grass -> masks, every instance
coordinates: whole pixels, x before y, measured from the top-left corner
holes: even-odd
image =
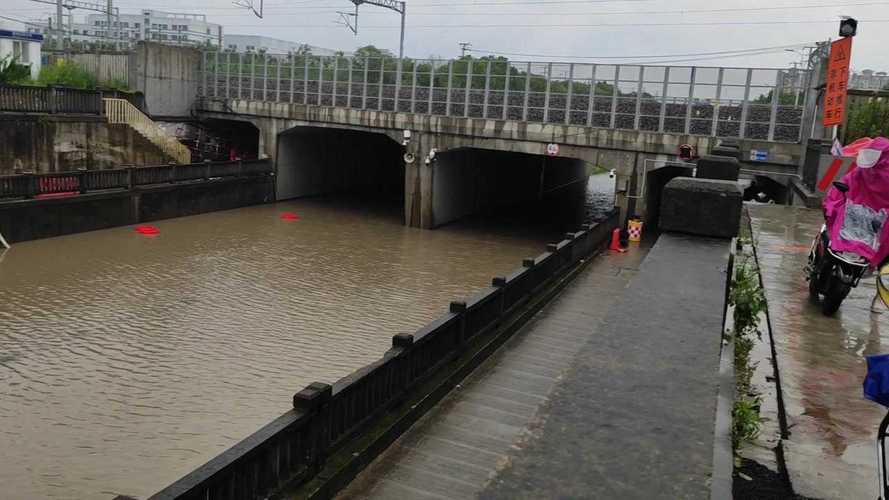
[[[759,326],[759,315],[765,311],[766,301],[764,293],[761,287],[755,259],[750,252],[750,240],[742,241],[744,250],[738,254],[736,261],[736,272],[732,283],[729,302],[734,308],[733,318],[734,322],[734,358],[736,391],[732,415],[732,437],[733,447],[736,451],[741,445],[754,439],[758,436],[761,424],[759,413],[761,398],[751,386],[751,380],[756,366],[750,362],[750,354],[755,344],[761,337]]]
[[[40,71],[36,84],[43,86],[61,86],[82,89],[95,89],[97,85],[97,81],[96,77],[80,65],[60,59],[55,64],[43,66]]]

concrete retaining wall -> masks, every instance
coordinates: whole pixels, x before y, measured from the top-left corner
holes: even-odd
[[[199,50],[193,48],[173,46],[147,42],[140,42],[130,54],[128,65],[128,82],[130,87],[145,94],[147,111],[154,117],[186,118],[190,116],[197,95],[200,78],[200,65],[201,55]]]
[[[159,148],[126,125],[109,125],[101,117],[72,117],[0,113],[0,175],[11,175],[18,164],[23,169],[43,173],[76,170],[80,168],[96,169],[116,167],[125,164],[136,165],[163,164],[170,160]]]
[[[163,219],[228,209],[274,201],[274,177],[263,176],[252,178],[216,181],[211,183],[142,188],[133,191],[79,196],[57,199],[32,200],[4,203],[0,203],[0,231],[10,243],[63,235]]]

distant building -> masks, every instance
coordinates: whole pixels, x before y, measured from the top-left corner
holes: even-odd
[[[83,22],[65,24],[66,37],[74,42],[89,43],[112,43],[121,48],[127,48],[142,40],[175,45],[218,45],[223,35],[221,25],[208,22],[203,14],[176,13],[153,10],[144,10],[138,14],[121,14],[113,18],[109,28],[106,14],[88,14]],[[54,33],[47,28],[47,22],[31,21],[28,31],[52,36]]]
[[[850,79],[850,88],[866,90],[880,90],[889,87],[889,74],[886,72],[875,72],[874,70],[866,69],[859,72],[853,72]]]
[[[41,46],[43,42],[43,35],[38,33],[29,33],[23,26],[16,30],[12,25],[0,25],[0,59],[9,58],[14,58],[18,64],[30,67],[31,77],[36,79],[39,74],[41,66]]]
[[[270,37],[259,35],[251,35],[225,34],[223,43],[224,48],[230,50],[238,52],[265,52],[271,54],[281,54],[305,52],[307,50],[314,55],[329,56],[336,55],[337,51],[333,50]]]

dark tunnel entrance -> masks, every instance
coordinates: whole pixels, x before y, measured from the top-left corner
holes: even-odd
[[[497,226],[534,227],[538,230],[555,233],[575,229],[582,223],[597,218],[597,211],[604,212],[613,205],[613,181],[607,186],[593,186],[594,182],[589,176],[593,167],[578,159],[511,152],[466,148],[441,152],[436,156],[432,174],[432,226],[437,227],[457,221],[478,221]],[[595,176],[595,184],[609,184],[606,173],[604,183],[600,176]]]
[[[277,144],[277,200],[283,200],[295,198],[332,195],[370,202],[379,205],[388,205],[402,213],[404,201],[404,168],[402,146],[387,136],[368,132],[332,128],[312,127],[296,127],[280,133]]]

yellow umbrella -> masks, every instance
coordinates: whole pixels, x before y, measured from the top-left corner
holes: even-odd
[[[879,297],[886,306],[889,307],[889,289],[884,282],[884,276],[889,281],[889,262],[880,268],[877,274],[876,279],[876,285]]]

